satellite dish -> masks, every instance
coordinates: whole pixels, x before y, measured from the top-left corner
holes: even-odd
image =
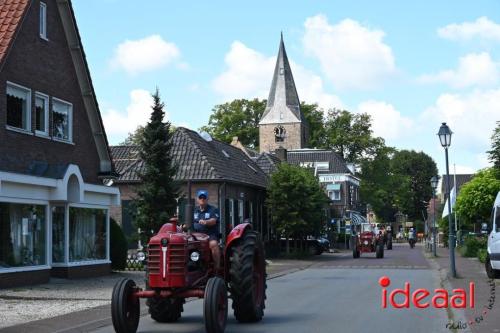
[[[202,132],[199,133],[199,134],[205,141],[210,142],[212,141],[212,138],[209,133],[208,133],[204,131]]]

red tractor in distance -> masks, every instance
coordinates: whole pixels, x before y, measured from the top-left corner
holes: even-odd
[[[376,252],[376,258],[384,258],[384,241],[382,233],[375,225],[368,223],[362,223],[355,226],[356,232],[352,237],[353,258],[360,258],[361,253],[372,252]]]
[[[148,246],[146,285],[145,291],[138,287],[133,280],[125,278],[117,283],[113,289],[111,306],[113,327],[117,333],[133,333],[137,331],[140,314],[140,298],[147,298],[147,304],[151,318],[158,322],[167,323],[177,321],[181,316],[186,297],[204,298],[203,310],[206,332],[211,333],[224,333],[228,312],[228,291],[230,292],[235,318],[240,322],[258,322],[264,316],[266,279],[264,247],[258,233],[254,231],[249,223],[242,223],[235,227],[227,236],[222,231],[224,248],[221,252],[221,270],[216,271],[209,246],[209,238],[206,234],[189,231],[191,226],[192,210],[187,209],[186,216],[191,216],[186,222],[188,231],[184,232],[177,224],[177,218],[171,219],[169,223],[164,224],[156,235],[150,239]]]

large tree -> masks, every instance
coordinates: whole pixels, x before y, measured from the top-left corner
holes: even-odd
[[[171,155],[172,145],[170,126],[170,122],[164,122],[164,104],[161,102],[158,90],[153,95],[154,102],[152,109],[150,120],[145,127],[138,141],[139,147],[139,155],[144,163],[144,170],[140,172],[141,184],[138,190],[135,202],[137,209],[136,224],[143,232],[142,240],[147,242],[152,235],[157,232],[162,225],[168,221],[168,218],[174,214],[176,210],[178,193],[178,185],[174,180],[174,176],[176,172],[176,167]]]
[[[333,149],[344,158],[347,162],[355,163],[359,163],[366,158],[372,158],[378,149],[384,145],[384,140],[379,137],[374,137],[371,128],[371,117],[367,114],[356,114],[345,110],[333,109],[329,112],[324,125],[325,139],[323,148]]]
[[[497,121],[497,125],[491,138],[492,141],[492,145],[491,150],[488,151],[489,159],[493,164],[497,171],[500,171],[500,121]]]
[[[468,183],[463,185],[457,198],[455,209],[460,217],[463,225],[468,226],[474,223],[487,221],[490,216],[492,207],[497,194],[500,190],[500,181],[497,177],[497,172],[492,168],[479,171]]]
[[[387,222],[394,221],[394,216],[399,210],[403,210],[402,203],[409,201],[410,193],[410,178],[408,175],[397,173],[393,171],[393,159],[396,149],[384,146],[376,150],[372,159],[366,159],[361,162],[359,178],[361,178],[360,189],[360,197],[363,204],[370,204],[376,215],[379,221]]]
[[[322,220],[323,209],[328,200],[317,179],[309,170],[285,163],[281,163],[276,171],[272,174],[267,194],[267,203],[270,209],[271,215],[271,223],[279,235],[288,239],[293,236],[316,235],[320,232],[320,228]],[[287,241],[287,254],[289,251],[289,245]]]
[[[308,146],[312,148],[325,148],[325,139],[324,116],[324,110],[320,108],[317,104],[307,104],[303,101],[301,104],[301,110],[307,122],[308,127],[309,131]]]
[[[419,220],[423,219],[423,212],[426,211],[426,204],[432,196],[432,189],[430,184],[430,180],[438,171],[435,161],[428,155],[423,152],[418,152],[411,150],[402,150],[396,152],[392,160],[392,169],[393,173],[409,177],[408,189],[409,193],[405,201],[401,202],[400,206],[403,212],[409,215],[410,219]]]
[[[205,131],[217,139],[225,142],[230,143],[236,135],[242,144],[251,148],[257,149],[259,144],[259,132],[258,125],[266,106],[266,100],[252,99],[254,100],[237,99],[230,102],[218,105],[212,109],[212,113],[209,118],[209,122],[207,126],[203,126],[200,130]]]

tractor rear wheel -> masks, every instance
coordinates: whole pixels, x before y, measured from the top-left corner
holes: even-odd
[[[149,308],[149,312],[152,319],[158,322],[163,323],[168,323],[177,321],[181,316],[182,311],[183,313],[183,305],[185,302],[184,298],[163,298],[155,297],[153,298],[147,298],[146,304]]]
[[[376,258],[383,258],[384,254],[384,247],[383,243],[379,243],[378,245],[377,243],[376,250]]]
[[[206,331],[208,333],[223,333],[227,322],[228,304],[227,289],[224,280],[218,277],[214,277],[209,279],[205,288],[204,301],[204,316]]]
[[[244,235],[232,249],[230,256],[230,266],[229,270],[230,280],[230,290],[233,302],[232,303],[235,318],[240,322],[256,322],[261,320],[264,314],[265,302],[266,281],[265,260],[264,247],[256,232],[252,231],[246,231]]]
[[[112,321],[114,329],[118,333],[135,333],[139,324],[140,310],[140,306],[139,299],[133,295],[133,294],[136,289],[136,285],[133,280],[125,278],[118,282],[114,287],[112,294],[111,307]]]

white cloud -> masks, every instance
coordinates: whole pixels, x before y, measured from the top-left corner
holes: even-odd
[[[248,47],[239,41],[233,42],[229,51],[225,56],[226,70],[212,81],[212,87],[225,101],[237,98],[268,98],[269,91],[276,61],[276,56],[268,57]],[[343,106],[340,100],[337,96],[325,92],[322,79],[318,76],[289,59],[297,90],[300,100],[309,103],[317,103],[322,107],[326,108],[339,107]]]
[[[123,140],[129,133],[134,132],[137,127],[141,125],[145,125],[149,120],[152,109],[150,108],[153,104],[153,99],[150,92],[145,90],[138,89],[130,91],[130,103],[127,107],[125,112],[121,112],[111,109],[103,113],[103,120],[106,132],[108,137],[118,138],[116,140]]]
[[[490,138],[493,132],[495,125],[495,121],[499,118],[500,112],[500,88],[488,90],[477,90],[464,94],[452,94],[448,93],[440,95],[434,105],[426,109],[422,115],[420,121],[423,124],[438,124],[442,122],[446,122],[454,133],[452,137],[452,146],[462,151],[466,150],[472,153],[484,152],[490,148]]]
[[[395,60],[391,48],[382,41],[385,34],[382,30],[370,29],[351,19],[345,19],[335,25],[330,25],[324,14],[308,18],[305,22],[305,31],[303,42],[306,52],[318,59],[325,74],[337,88],[372,88],[378,86],[382,80],[396,73]]]
[[[465,22],[458,24],[454,23],[438,29],[438,35],[443,38],[458,41],[467,41],[476,38],[484,41],[488,40],[493,41],[500,41],[500,25],[483,16],[472,22]]]
[[[116,47],[114,58],[110,62],[112,68],[124,69],[128,74],[136,74],[143,72],[155,70],[163,67],[171,63],[180,57],[180,52],[177,46],[173,43],[167,42],[158,35],[153,35],[137,40],[127,40]],[[184,63],[179,63],[180,68],[187,68],[188,65]]]
[[[458,69],[452,70],[448,70],[442,71],[436,74],[425,74],[417,79],[422,83],[445,83],[454,88],[463,88],[473,86],[491,86],[498,83],[499,72],[500,64],[493,61],[488,53],[484,52],[483,53],[473,54],[469,54],[459,59]]]
[[[372,118],[372,129],[375,136],[379,136],[385,139],[390,143],[410,133],[413,126],[413,121],[409,118],[402,116],[400,112],[395,109],[393,105],[382,101],[377,101],[369,100],[371,101],[366,101],[359,104],[356,111],[359,113],[368,113]]]

